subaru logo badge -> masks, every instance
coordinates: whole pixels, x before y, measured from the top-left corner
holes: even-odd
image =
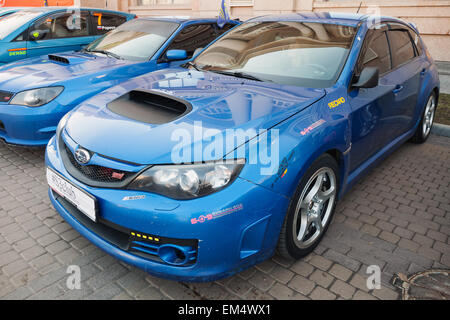
[[[89,151],[86,150],[81,148],[78,148],[75,152],[75,158],[77,162],[83,165],[87,164],[91,160],[91,156],[89,152]]]

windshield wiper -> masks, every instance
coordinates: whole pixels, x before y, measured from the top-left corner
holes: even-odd
[[[116,54],[109,51],[103,50],[97,50],[83,49],[83,52],[94,53],[99,53],[115,58],[119,60],[123,60],[125,59]]]
[[[268,80],[262,79],[247,73],[236,71],[238,72],[225,71],[210,69],[208,71],[225,75],[252,80],[262,82],[270,82],[270,80]]]

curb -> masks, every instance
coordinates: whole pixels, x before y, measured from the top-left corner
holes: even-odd
[[[431,133],[437,135],[441,136],[450,137],[450,125],[447,125],[435,123],[432,128]]]

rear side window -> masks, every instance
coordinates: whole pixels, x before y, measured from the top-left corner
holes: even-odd
[[[44,40],[68,38],[88,36],[89,35],[88,26],[88,12],[75,13],[65,12],[52,15],[39,20],[30,28],[30,33],[40,34],[39,40]]]
[[[362,60],[362,67],[360,71],[365,67],[377,67],[381,75],[387,72],[391,69],[391,61],[388,42],[386,32],[381,30],[372,30],[372,35],[369,41],[369,45],[368,45]]]
[[[192,25],[185,28],[177,35],[169,46],[167,50],[171,50],[175,49],[186,50],[188,55],[188,59],[192,57],[196,49],[205,47],[219,36],[219,29],[217,25],[207,24],[199,24],[195,25]],[[230,29],[222,31],[221,35],[222,34]]]
[[[92,12],[91,18],[91,22],[93,27],[93,35],[102,35],[110,31],[115,29],[119,26],[127,21],[127,19],[125,16],[107,13],[97,12]]]
[[[388,31],[390,47],[391,47],[393,68],[395,68],[404,64],[415,57],[415,52],[408,30],[391,30]]]

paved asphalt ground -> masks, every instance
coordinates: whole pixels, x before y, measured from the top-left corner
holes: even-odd
[[[450,268],[450,138],[431,136],[427,143],[420,145],[408,143],[392,154],[348,193],[339,205],[330,229],[314,253],[300,261],[290,261],[277,256],[233,277],[212,283],[197,284],[174,282],[153,277],[106,254],[86,240],[61,219],[49,203],[45,179],[43,150],[13,147],[0,142],[0,299],[217,299],[396,299],[400,296],[388,282],[395,272],[409,274],[434,268]],[[368,290],[366,284],[368,265],[378,265],[382,270],[382,290]],[[80,265],[82,281],[80,290],[68,290],[66,285],[68,265]]]

